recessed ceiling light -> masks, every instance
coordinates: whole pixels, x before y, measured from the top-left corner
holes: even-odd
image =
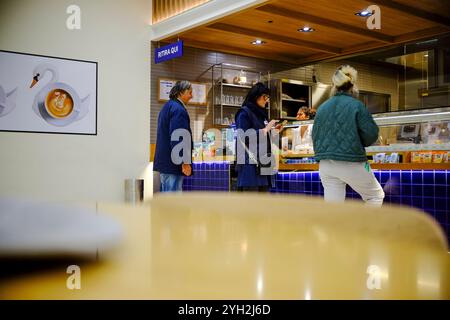
[[[258,39],[256,40],[252,42],[250,42],[254,45],[261,45],[266,43],[265,41]]]
[[[427,58],[428,56],[428,54],[424,54],[424,57]]]
[[[303,32],[311,32],[315,31],[315,29],[310,27],[305,26],[305,27],[298,29],[298,31]]]
[[[355,13],[355,15],[363,17],[368,17],[372,15],[372,12],[365,10]]]

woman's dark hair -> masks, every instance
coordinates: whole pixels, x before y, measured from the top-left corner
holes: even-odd
[[[191,83],[190,82],[185,80],[180,80],[182,81],[177,81],[173,87],[172,88],[169,95],[170,99],[174,99],[178,98],[179,95],[185,91],[191,89],[192,87]]]
[[[260,82],[259,82],[252,86],[252,87],[249,91],[243,103],[243,107],[244,106],[249,102],[256,104],[256,100],[261,96],[264,95],[268,95],[270,94],[270,90],[267,86]]]
[[[346,91],[350,90],[353,86],[353,84],[349,81],[347,82],[342,85],[338,87],[335,88],[339,91]]]

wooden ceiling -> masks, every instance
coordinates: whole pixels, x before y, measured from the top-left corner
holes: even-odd
[[[186,46],[194,47],[297,64],[305,64],[401,44],[450,33],[450,0],[333,0],[271,0],[262,5],[223,18],[205,25],[194,28],[164,41],[176,41],[177,37],[184,40]],[[381,30],[369,30],[366,25],[366,18],[356,16],[355,13],[363,10],[373,3],[381,8]],[[298,32],[298,29],[305,26],[311,27],[316,30],[310,33]],[[264,45],[254,45],[250,43],[257,39],[265,41]]]

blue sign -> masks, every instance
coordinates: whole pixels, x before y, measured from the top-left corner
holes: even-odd
[[[184,41],[180,40],[175,43],[170,44],[160,48],[155,49],[155,64],[179,57],[182,57],[183,53],[183,42]]]

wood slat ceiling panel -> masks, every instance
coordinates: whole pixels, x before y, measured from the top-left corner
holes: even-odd
[[[450,0],[414,0],[416,1],[410,0],[395,0],[394,2],[428,12],[444,16],[450,17]]]
[[[271,3],[270,5],[290,10],[292,11],[292,16],[295,17],[295,12],[324,17],[328,19],[338,21],[355,27],[366,28],[366,18],[360,17],[353,14],[368,7],[370,2],[363,0],[336,0],[332,1],[328,0],[283,0]],[[402,34],[432,27],[437,25],[435,23],[387,8],[380,6],[381,10],[381,30],[378,31],[372,30],[374,32],[378,32],[392,36],[397,36]]]
[[[223,23],[258,30],[262,30],[269,33],[282,35],[302,40],[305,40],[319,43],[323,43],[340,48],[360,44],[366,42],[367,38],[354,34],[349,38],[349,33],[342,30],[337,30],[331,27],[319,26],[315,26],[301,19],[281,17],[257,10],[229,18],[224,19]],[[317,28],[317,32],[307,33],[303,33],[296,31],[301,27],[305,26],[305,25]],[[268,23],[269,20],[273,21],[272,23]],[[333,36],[329,37],[331,33]]]
[[[280,61],[296,64],[308,63],[395,45],[450,33],[450,24],[445,15],[449,16],[450,0],[395,0],[273,0],[264,4],[220,19],[184,32],[178,36],[185,41],[185,45],[234,54]],[[381,8],[381,30],[369,30],[366,25],[366,18],[359,17],[354,14],[366,8],[371,4],[378,4]],[[315,33],[301,33],[296,30],[305,25],[315,28]],[[258,38],[268,42],[261,46],[252,45],[251,42]],[[164,40],[173,41],[177,39],[172,37]],[[267,23],[270,19],[274,23]]]
[[[287,43],[282,43],[274,41],[267,41],[267,43],[259,46],[250,43],[256,39],[254,37],[243,35],[238,35],[231,33],[209,28],[203,28],[192,32],[183,34],[183,41],[193,40],[200,41],[223,46],[225,48],[228,46],[237,47],[256,52],[267,52],[271,54],[279,54],[294,57],[301,57],[317,53],[316,51],[303,48]],[[175,41],[175,38],[171,39]]]

